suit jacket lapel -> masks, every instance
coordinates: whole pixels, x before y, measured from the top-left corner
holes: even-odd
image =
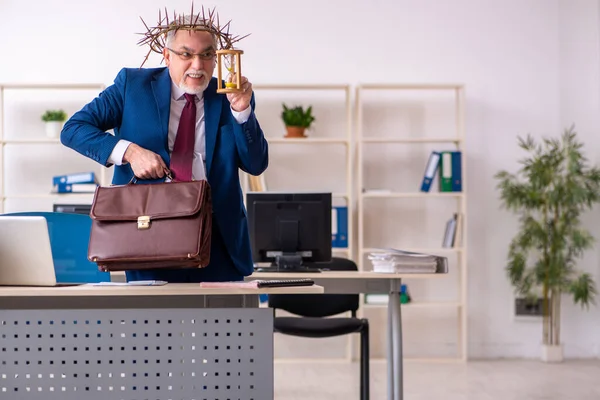
[[[206,151],[206,165],[207,169],[206,174],[208,179],[211,168],[216,142],[219,122],[220,118],[222,102],[217,95],[216,90],[216,79],[212,78],[207,89],[204,92],[205,125]]]
[[[164,135],[164,142],[167,147],[168,145],[168,125],[170,113],[171,85],[171,79],[167,68],[164,68],[164,70],[154,75],[151,85],[157,107],[157,112],[161,129]]]

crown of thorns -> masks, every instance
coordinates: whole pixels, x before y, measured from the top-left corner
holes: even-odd
[[[165,7],[164,16],[159,8],[158,25],[149,27],[140,16],[140,18],[147,31],[141,34],[143,37],[138,43],[138,45],[149,45],[150,48],[143,61],[141,67],[146,62],[152,51],[162,55],[168,33],[171,31],[186,30],[191,31],[205,31],[209,32],[215,37],[218,48],[226,50],[233,49],[233,44],[250,35],[238,36],[233,36],[229,31],[231,20],[221,26],[218,14],[215,12],[215,8],[206,12],[202,5],[200,13],[194,14],[194,8],[192,2],[190,17],[186,19],[183,15],[177,16],[174,10],[171,20]]]

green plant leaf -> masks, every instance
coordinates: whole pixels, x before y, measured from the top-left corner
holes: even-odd
[[[61,110],[48,110],[43,114],[41,118],[43,122],[56,121],[62,122],[66,121],[67,117],[66,112],[65,114],[64,110],[60,109]]]
[[[292,108],[288,107],[285,103],[282,104],[283,110],[281,116],[283,121],[286,126],[298,126],[302,127],[309,128],[316,118],[312,115],[312,106],[309,106],[305,111],[302,106],[295,106]]]
[[[581,308],[589,308],[589,303],[595,304],[594,299],[597,293],[596,287],[592,277],[588,273],[583,273],[575,280],[571,284],[569,290],[573,296],[575,304],[581,304]]]

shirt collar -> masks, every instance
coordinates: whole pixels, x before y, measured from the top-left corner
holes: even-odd
[[[179,87],[172,81],[171,82],[171,95],[173,100],[179,100],[184,99],[184,94],[185,94],[184,90]],[[202,99],[203,95],[203,93],[201,93],[196,95],[197,100],[198,99]]]

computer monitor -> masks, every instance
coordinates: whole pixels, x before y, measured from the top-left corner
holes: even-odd
[[[298,272],[319,271],[319,263],[330,263],[332,254],[331,228],[332,197],[331,193],[290,193],[268,192],[248,192],[246,198],[251,245],[254,263],[266,263],[270,262],[274,270],[285,272]]]

